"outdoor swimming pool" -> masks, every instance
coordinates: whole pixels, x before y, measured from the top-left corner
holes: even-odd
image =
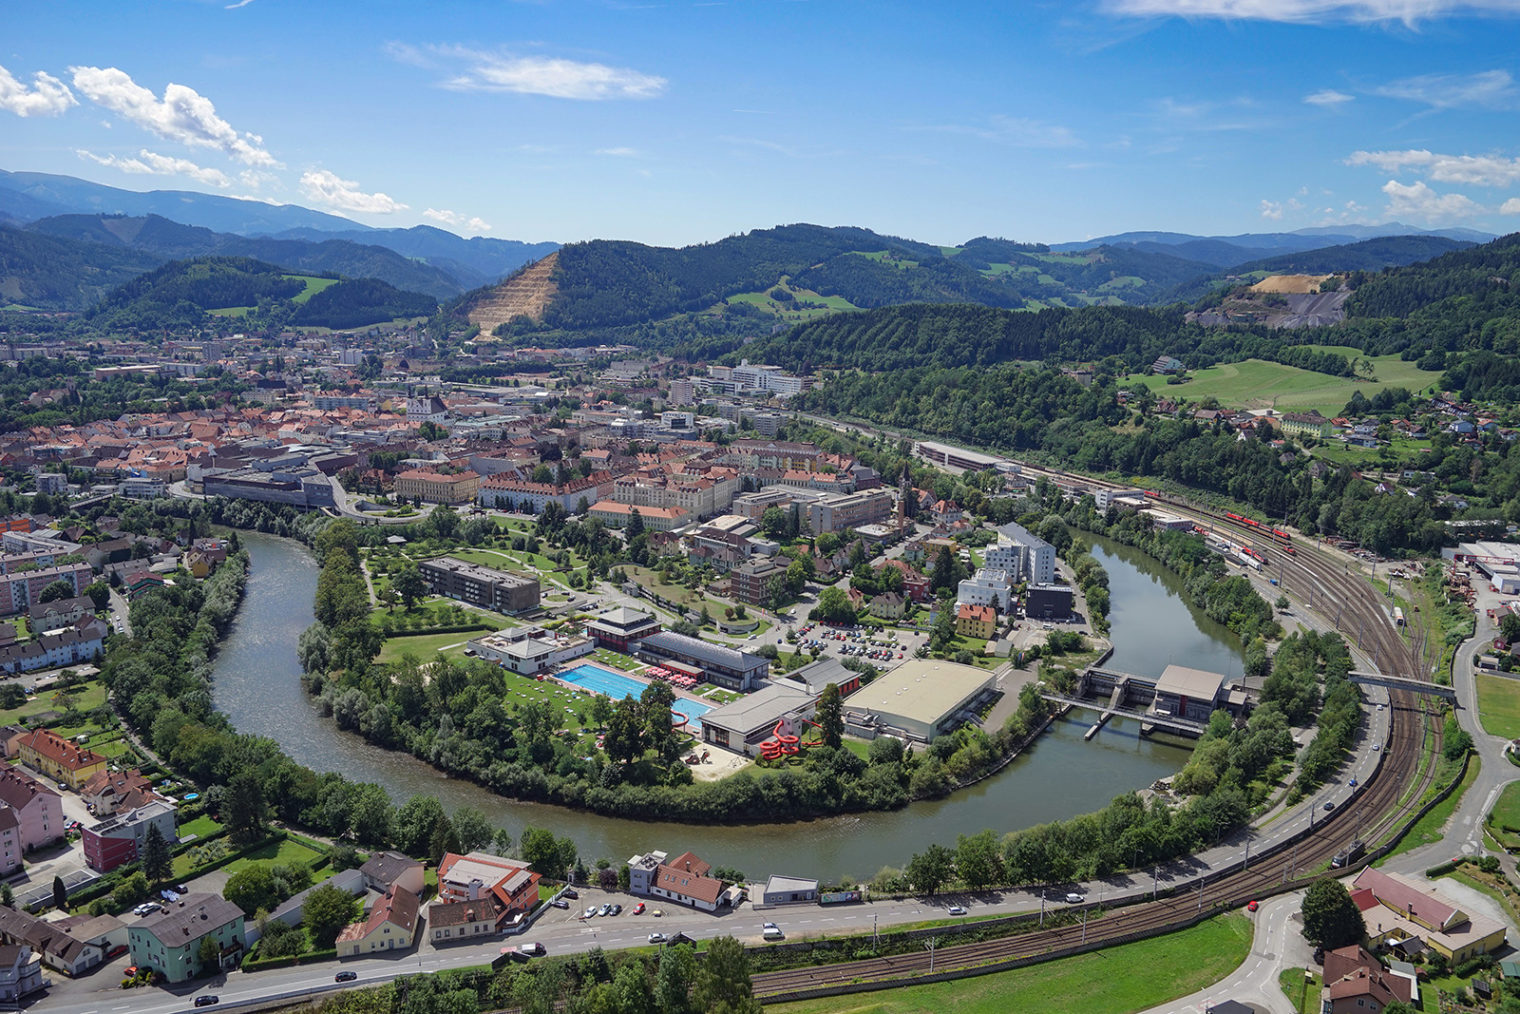
[[[555,678],[616,700],[631,697],[638,698],[646,687],[645,683],[591,664],[583,664],[558,674]],[[711,709],[711,705],[678,697],[671,710],[688,718],[688,728],[695,733],[701,729],[700,716]]]

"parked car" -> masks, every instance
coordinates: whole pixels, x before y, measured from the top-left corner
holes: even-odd
[[[588,906],[581,917],[584,918],[593,918],[598,914],[598,910],[596,906]]]
[[[600,907],[597,914],[606,917],[611,911],[612,907],[611,903],[603,903]]]
[[[550,903],[552,907],[555,907],[561,909],[569,909],[569,902],[563,899],[553,899]]]
[[[661,944],[667,941],[666,935],[660,932],[653,932],[648,935],[648,944]]]
[[[1248,912],[1254,912],[1258,910],[1259,906],[1258,900],[1254,900],[1249,901],[1246,907]]]
[[[958,905],[953,905],[948,910],[948,914],[954,916],[963,916],[967,914],[967,910],[965,907]]]
[[[219,997],[216,995],[202,995],[194,999],[193,1007],[203,1007],[215,1005],[219,1003]]]
[[[577,891],[571,887],[565,887],[560,892],[562,897],[578,900],[579,896]]]
[[[644,913],[646,906],[644,902],[638,902],[631,913],[635,915],[640,915]]]
[[[348,982],[357,980],[359,974],[355,971],[347,970],[338,972],[335,976],[335,982]]]
[[[612,907],[610,913],[613,916],[619,916],[623,910],[621,904],[614,903]]]

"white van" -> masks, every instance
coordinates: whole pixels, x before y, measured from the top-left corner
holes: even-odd
[[[763,926],[763,938],[767,940],[777,940],[782,939],[784,935],[780,928],[774,922],[766,922]]]

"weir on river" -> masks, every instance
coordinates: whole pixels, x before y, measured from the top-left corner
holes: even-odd
[[[436,795],[449,812],[469,804],[517,837],[529,823],[574,837],[585,860],[603,857],[618,861],[655,848],[675,854],[690,848],[715,865],[739,869],[753,877],[779,872],[821,878],[868,877],[885,865],[898,866],[933,842],[954,846],[957,835],[991,829],[1001,832],[1098,810],[1114,796],[1175,773],[1187,759],[1188,749],[1164,739],[1142,739],[1135,722],[1115,718],[1093,742],[1082,741],[1088,722],[1069,717],[1058,720],[1035,744],[998,774],[942,800],[915,803],[903,809],[780,824],[738,825],[687,825],[609,818],[561,807],[509,800],[467,781],[449,778],[409,755],[377,748],[322,717],[301,685],[295,642],[310,622],[318,568],[309,553],[297,542],[254,533],[239,533],[252,561],[243,608],[215,662],[213,700],[239,731],[273,738],[295,760],[320,772],[333,771],[382,786],[398,804],[417,793]],[[1095,538],[1093,552],[1110,574],[1115,667],[1138,673],[1159,673],[1170,661],[1232,674],[1240,672],[1239,646],[1227,631],[1191,610],[1176,596],[1176,580],[1143,554]]]

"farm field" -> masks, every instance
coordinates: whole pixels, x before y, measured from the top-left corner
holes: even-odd
[[[1142,1010],[1191,993],[1223,978],[1248,956],[1252,935],[1251,925],[1242,914],[1228,914],[1175,933],[1009,971],[935,984],[864,994],[782,1004],[767,1008],[779,1014],[816,1014],[845,1011],[855,1014],[939,1014],[950,1009],[960,1014],[1001,1014],[1008,1011],[1040,1011],[1046,1014],[1114,1014]],[[1167,975],[1156,975],[1156,969],[1167,969]]]
[[[1376,381],[1370,382],[1328,375],[1255,359],[1212,367],[1195,372],[1191,381],[1180,385],[1168,385],[1164,376],[1134,374],[1123,379],[1120,383],[1147,386],[1160,397],[1184,397],[1196,403],[1212,396],[1222,405],[1238,408],[1262,408],[1275,406],[1279,412],[1301,412],[1313,409],[1328,417],[1339,415],[1354,393],[1359,392],[1369,398],[1387,388],[1402,387],[1415,391],[1428,388],[1439,379],[1440,373],[1422,370],[1395,355],[1372,357]]]

